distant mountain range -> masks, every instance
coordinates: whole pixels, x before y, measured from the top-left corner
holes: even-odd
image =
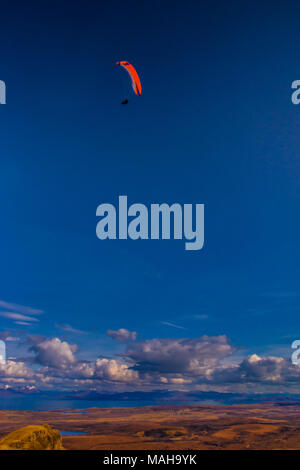
[[[202,402],[206,404],[233,404],[272,403],[272,402],[284,405],[294,404],[300,404],[300,395],[282,394],[257,394],[227,393],[195,391],[176,391],[164,390],[142,391],[111,393],[107,393],[94,391],[64,392],[41,391],[27,387],[13,388],[0,389],[0,398],[27,395],[41,399],[41,398],[49,400],[53,399],[58,400],[77,401],[88,401],[97,402],[101,401],[124,402],[132,402],[153,403],[153,405],[160,405],[176,403],[189,404],[201,404]]]
[[[201,391],[192,392],[155,390],[150,392],[141,391],[116,393],[103,393],[94,391],[73,393],[66,396],[65,398],[73,400],[107,401],[148,401],[160,404],[169,404],[173,402],[181,402],[185,403],[200,402],[211,402],[223,404],[236,404],[243,403],[247,404],[261,402],[268,402],[300,404],[300,395],[298,396],[286,394],[259,394],[251,395],[236,393],[205,392]]]

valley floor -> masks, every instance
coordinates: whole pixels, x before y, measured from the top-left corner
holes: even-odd
[[[0,410],[0,437],[21,427],[34,424],[48,424],[53,428],[66,434],[70,432],[79,434],[63,436],[63,445],[65,449],[115,450],[136,449],[152,450],[227,449],[300,449],[300,406],[295,405],[265,404],[245,405],[220,406],[216,405],[202,406],[157,406],[133,408],[116,408],[106,409],[92,408],[85,410],[38,411],[10,411]]]

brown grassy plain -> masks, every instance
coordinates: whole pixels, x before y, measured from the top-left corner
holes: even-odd
[[[91,408],[86,410],[36,411],[8,411],[0,410],[0,438],[10,432],[27,425],[38,425],[48,423],[52,428],[62,431],[83,432],[88,434],[63,437],[63,445],[65,449],[115,450],[138,449],[152,450],[227,449],[300,449],[300,406],[294,405],[284,406],[276,404],[259,404],[261,405],[203,406],[157,406],[134,408],[113,408],[109,409]]]

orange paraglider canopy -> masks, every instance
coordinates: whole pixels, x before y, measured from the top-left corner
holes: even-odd
[[[117,61],[116,64],[117,66],[121,66],[126,69],[128,73],[130,76],[132,83],[132,87],[134,91],[137,96],[141,96],[142,90],[140,79],[134,67],[129,62],[125,61]]]

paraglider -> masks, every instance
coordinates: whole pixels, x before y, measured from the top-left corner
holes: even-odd
[[[126,61],[117,61],[115,65],[123,67],[128,73],[131,79],[131,82],[134,93],[138,96],[140,96],[142,92],[142,88],[140,79],[133,65]],[[128,99],[126,99],[120,104],[126,104],[128,103]]]

